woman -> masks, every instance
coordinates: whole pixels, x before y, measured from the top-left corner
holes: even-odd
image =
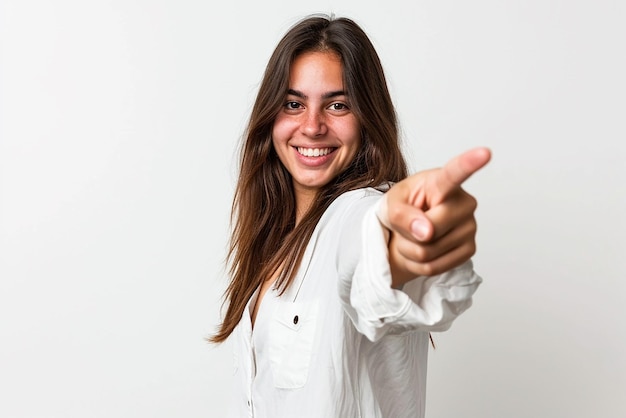
[[[226,292],[228,306],[224,320],[211,341],[220,343],[232,334],[235,340],[237,416],[273,417],[423,417],[429,332],[446,330],[454,319],[471,305],[471,298],[480,281],[469,260],[475,250],[475,200],[459,186],[464,180],[490,160],[489,150],[479,147],[452,160],[444,167],[409,176],[399,145],[395,112],[377,54],[362,28],[349,19],[311,16],[294,25],[279,43],[269,61],[251,116],[242,150],[240,172],[233,205],[234,226],[229,251],[231,282]]]

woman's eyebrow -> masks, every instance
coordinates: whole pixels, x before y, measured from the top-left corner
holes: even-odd
[[[333,91],[326,93],[321,97],[324,99],[328,99],[339,96],[344,96],[346,95],[345,91],[341,90],[337,90],[339,91]],[[309,97],[302,92],[298,90],[292,89],[288,89],[288,94],[291,95],[304,99],[308,98]]]

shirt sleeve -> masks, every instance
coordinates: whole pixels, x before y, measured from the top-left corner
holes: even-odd
[[[410,331],[444,331],[450,327],[454,319],[470,307],[472,303],[472,296],[483,279],[474,272],[471,260],[458,267],[439,275],[419,277],[407,283],[401,290],[392,288],[387,246],[389,232],[380,222],[376,214],[381,201],[381,195],[370,195],[355,202],[345,213],[339,237],[339,247],[337,265],[339,276],[339,292],[345,311],[359,332],[366,336],[370,341],[375,341],[389,333],[397,334]]]

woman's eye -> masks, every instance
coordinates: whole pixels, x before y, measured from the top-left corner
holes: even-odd
[[[331,103],[330,109],[337,111],[346,110],[348,109],[347,105],[343,103],[333,103],[332,105]]]
[[[300,108],[300,104],[298,102],[292,101],[288,101],[287,103],[286,101],[285,108],[293,110],[298,109]]]

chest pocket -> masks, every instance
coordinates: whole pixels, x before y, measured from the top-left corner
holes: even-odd
[[[312,356],[318,313],[318,301],[300,302],[285,302],[281,301],[278,305],[270,324],[270,340],[269,353],[275,388],[294,389],[303,387],[307,380]]]

